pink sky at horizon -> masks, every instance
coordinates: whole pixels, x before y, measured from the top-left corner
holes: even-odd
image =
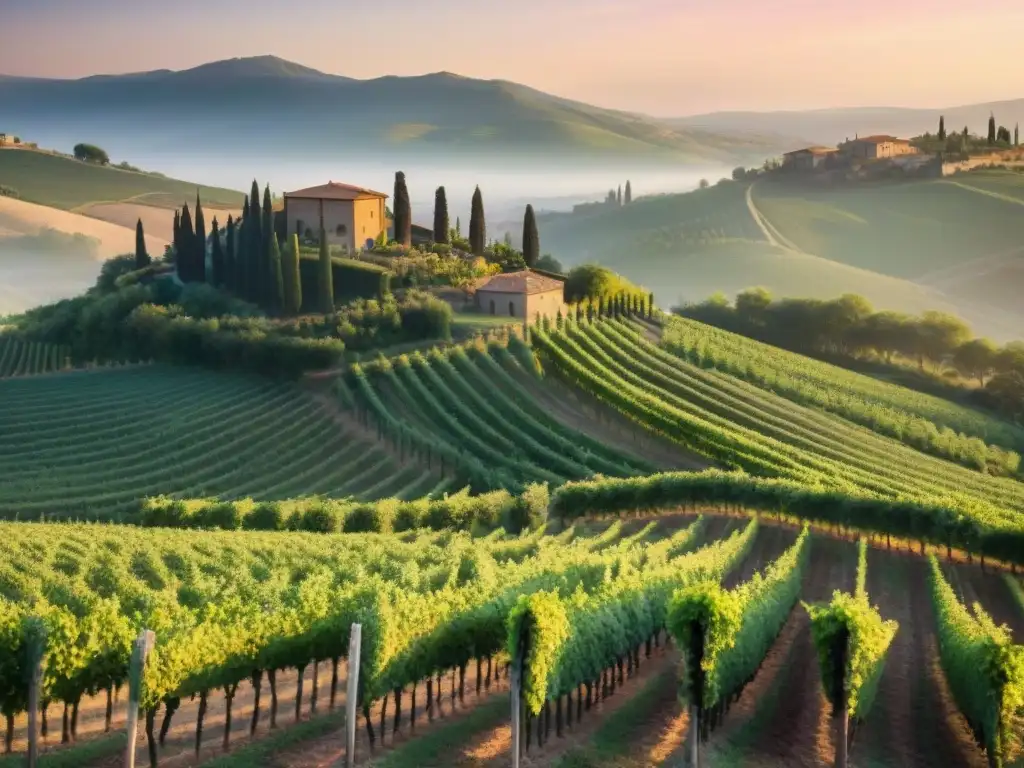
[[[669,116],[720,110],[763,110],[863,106],[943,107],[1024,97],[1019,39],[1024,29],[1024,4],[1017,0],[930,0],[840,2],[836,0],[527,0],[482,2],[478,0],[389,0],[387,5],[353,7],[338,0],[184,0],[161,6],[130,0],[29,0],[3,12],[0,27],[0,74],[54,77],[76,77],[158,69],[182,69],[225,58],[271,54],[325,71],[359,78],[450,71],[471,77],[508,79],[558,95],[603,106]]]

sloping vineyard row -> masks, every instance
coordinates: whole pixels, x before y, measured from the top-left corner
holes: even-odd
[[[0,382],[0,473],[5,477],[0,492],[0,515],[31,519],[38,516],[116,518],[129,512],[141,496],[165,494],[270,500],[317,494],[361,499],[423,496],[437,486],[441,474],[414,465],[400,466],[381,446],[341,427],[312,397],[285,384],[193,370],[151,367],[92,373],[75,373],[29,382],[13,379]]]
[[[647,377],[674,393],[709,410],[766,435],[818,455],[864,470],[873,475],[883,474],[896,483],[907,483],[905,490],[912,492],[921,487],[941,492],[970,491],[997,504],[1024,509],[1024,485],[1009,479],[981,475],[946,461],[929,457],[864,428],[852,425],[842,419],[798,405],[731,376],[711,374],[627,333],[623,323],[611,321],[586,329],[607,351],[618,350]]]
[[[70,368],[70,348],[37,342],[25,341],[0,334],[0,378],[15,377],[55,372]]]
[[[1024,430],[988,414],[933,396],[888,383],[695,321],[678,317],[665,318],[663,343],[668,350],[698,366],[710,368],[775,392],[794,401],[824,409],[920,449],[976,467],[990,459],[1005,466],[1013,459],[996,450],[1020,452],[1024,447]]]
[[[401,453],[412,452],[430,465],[433,461],[453,471],[478,492],[501,487],[516,488],[530,482],[546,482],[554,485],[595,475],[630,476],[650,471],[650,465],[628,458],[558,423],[525,397],[515,397],[516,382],[504,366],[518,365],[497,342],[488,350],[475,347],[432,351],[429,355],[415,354],[353,367],[347,381],[338,387],[343,402],[356,408],[366,424],[374,423],[380,436],[392,442]]]

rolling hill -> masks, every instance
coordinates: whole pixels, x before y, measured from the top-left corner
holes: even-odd
[[[806,190],[759,181],[751,196],[755,212],[768,220],[773,232],[762,231],[746,200],[747,184],[728,182],[690,193],[644,197],[627,206],[590,209],[587,213],[543,215],[539,220],[542,250],[556,255],[567,267],[588,260],[598,261],[653,289],[661,303],[697,301],[719,291],[729,294],[761,284],[777,295],[825,298],[849,292],[862,294],[881,308],[913,312],[934,309],[952,311],[968,319],[978,331],[1004,339],[1018,336],[1021,319],[1013,299],[1016,284],[979,278],[967,263],[1024,245],[1024,210],[1020,205],[945,183],[917,182],[895,186],[830,190]],[[930,282],[927,275],[952,265],[961,265],[970,278]],[[982,301],[988,291],[1003,301]]]
[[[994,115],[1000,125],[1008,126],[1012,130],[1014,125],[1024,121],[1024,98],[1004,101],[930,109],[918,109],[887,107],[868,107],[766,112],[740,111],[718,112],[668,119],[667,123],[681,129],[698,129],[727,133],[750,133],[804,138],[805,143],[835,144],[855,135],[888,134],[911,136],[937,130],[940,115],[944,116],[946,125],[952,130],[968,126],[972,132],[983,134],[990,114]]]
[[[383,77],[365,81],[327,74],[269,56],[215,62],[185,71],[160,71],[69,80],[21,78],[0,79],[0,100],[5,104],[5,129],[42,144],[61,146],[88,139],[124,155],[180,148],[187,141],[193,154],[273,152],[278,158],[339,157],[376,152],[409,157],[429,151],[436,156],[522,155],[557,156],[563,161],[599,158],[657,162],[755,163],[778,148],[778,142],[753,136],[730,136],[700,129],[676,129],[652,118],[597,107],[556,97],[512,82],[475,80],[444,72],[412,77]]]

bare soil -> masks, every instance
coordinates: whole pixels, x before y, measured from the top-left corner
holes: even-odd
[[[873,758],[889,764],[904,766],[943,766],[947,768],[984,768],[986,761],[951,698],[939,665],[934,634],[934,616],[927,580],[927,563],[925,559],[869,549],[867,586],[870,601],[878,606],[883,618],[898,620],[900,627],[890,648],[872,712],[855,734],[850,757],[853,764],[864,764]]]

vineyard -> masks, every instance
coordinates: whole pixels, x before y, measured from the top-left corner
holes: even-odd
[[[61,371],[70,367],[70,349],[37,342],[27,342],[0,333],[0,379]]]
[[[403,465],[370,435],[336,420],[322,402],[292,386],[257,378],[209,373],[191,369],[148,366],[0,381],[0,515],[6,518],[68,517],[113,519],[130,512],[141,497],[162,494],[270,500],[318,494],[367,500],[386,497],[419,498],[440,489],[441,475],[416,464]]]
[[[884,754],[878,765],[930,765],[938,753],[952,766],[982,766],[986,749],[1009,765],[1017,758],[1018,704],[1024,619],[1002,575],[965,564],[943,564],[774,524],[712,515],[550,526],[514,536],[500,528],[474,536],[449,530],[370,534],[178,531],[79,524],[0,524],[0,688],[11,750],[25,748],[25,649],[42,637],[48,650],[40,690],[49,748],[98,767],[124,743],[115,737],[124,722],[117,692],[125,685],[132,639],[145,626],[158,638],[143,671],[141,762],[215,765],[227,749],[239,765],[258,753],[274,765],[307,765],[308,755],[344,755],[344,736],[337,709],[346,706],[348,626],[362,624],[358,754],[375,754],[395,765],[509,765],[509,662],[522,663],[521,749],[535,761],[555,766],[605,740],[630,755],[630,744],[656,742],[661,759],[636,765],[681,765],[697,748],[703,765],[726,765],[771,753],[778,765],[829,764],[839,743],[848,743],[853,763]],[[645,702],[678,673],[678,691],[628,733],[619,733],[634,701]],[[960,680],[960,668],[983,661],[990,677]],[[836,690],[851,725],[845,731],[832,708],[829,691]],[[994,696],[1006,704],[999,711],[971,709]],[[1012,627],[995,629],[989,616],[1011,617]],[[885,727],[924,716],[901,733]]]
[[[1024,429],[987,414],[943,399],[885,382],[698,322],[679,317],[667,318],[663,339],[664,346],[685,360],[725,380],[735,377],[804,405],[820,408],[919,449],[984,469],[990,460],[1005,467],[1012,457],[1003,454],[1024,450]]]
[[[0,613],[0,710],[5,722],[5,768],[24,764],[31,734],[41,734],[44,764],[113,768],[133,732],[138,765],[307,767],[344,765],[353,721],[357,762],[379,766],[508,766],[519,752],[530,766],[930,766],[1023,768],[1024,755],[1024,483],[983,471],[1022,443],[1019,429],[969,409],[852,374],[688,321],[631,317],[618,304],[602,319],[578,311],[514,334],[352,364],[345,372],[294,383],[192,368],[151,365],[0,380]],[[146,654],[137,643],[147,629],[156,640]],[[138,728],[125,716],[138,693]],[[920,432],[943,439],[923,447],[914,441]]]
[[[546,482],[555,485],[600,474],[623,477],[649,473],[655,469],[650,463],[617,450],[562,424],[541,408],[521,382],[534,363],[528,350],[517,358],[504,343],[496,341],[485,348],[473,345],[402,356],[355,367],[347,382],[339,384],[340,400],[355,411],[367,426],[372,425],[401,451],[451,472],[476,491],[519,487],[526,482]]]

